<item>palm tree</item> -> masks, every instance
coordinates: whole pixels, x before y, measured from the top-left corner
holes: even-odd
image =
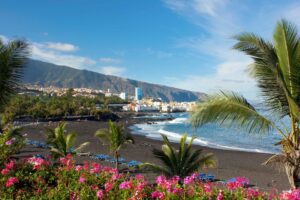
[[[68,153],[74,154],[78,153],[78,152],[89,144],[89,142],[85,142],[81,144],[76,148],[75,149],[75,144],[77,135],[74,131],[66,135],[65,133],[66,131],[66,123],[61,123],[54,129],[48,129],[46,133],[47,139],[47,144],[49,144],[51,148],[51,152],[55,159],[56,158],[61,157],[65,157]]]
[[[250,75],[255,79],[260,90],[263,101],[266,107],[273,116],[278,116],[278,120],[282,123],[282,118],[288,116],[290,120],[290,129],[279,127],[276,122],[261,114],[243,97],[237,93],[229,92],[222,92],[219,94],[210,96],[207,100],[199,104],[192,115],[192,124],[196,127],[212,122],[222,125],[234,125],[245,129],[250,133],[267,133],[273,130],[277,131],[283,138],[278,144],[282,146],[282,153],[273,156],[264,163],[266,164],[278,162],[284,166],[290,183],[293,188],[298,188],[300,185],[299,169],[300,165],[299,127],[300,111],[299,109],[300,103],[300,39],[296,27],[285,20],[282,20],[277,23],[273,38],[273,42],[269,42],[254,34],[250,33],[244,33],[234,37],[237,41],[234,48],[252,57],[254,63],[249,66]]]
[[[29,55],[29,50],[28,45],[25,41],[19,40],[15,40],[11,41],[6,44],[0,39],[0,95],[0,108],[4,106],[7,102],[10,96],[16,92],[19,87],[20,82],[23,74],[23,69]]]
[[[28,44],[24,41],[20,40],[16,40],[10,41],[6,44],[0,39],[0,96],[0,111],[2,111],[4,106],[8,101],[11,95],[16,93],[23,74],[23,69],[29,55],[29,51]],[[1,119],[0,124],[0,132],[3,125],[3,121]]]
[[[167,136],[161,135],[163,139],[164,143],[161,150],[157,149],[153,149],[153,153],[155,157],[161,160],[164,166],[161,166],[149,163],[145,163],[141,165],[143,168],[150,169],[156,171],[161,172],[170,177],[176,175],[182,178],[204,167],[211,167],[215,166],[215,161],[212,154],[208,154],[201,156],[203,150],[199,149],[192,152],[192,144],[195,138],[196,137],[191,138],[188,144],[186,144],[187,140],[187,135],[185,134],[181,137],[179,150],[175,150],[169,140]]]
[[[131,134],[129,133],[124,132],[124,127],[116,124],[111,121],[109,121],[108,124],[108,129],[101,129],[97,131],[96,130],[95,136],[97,137],[104,142],[109,143],[110,147],[110,150],[114,153],[115,163],[116,169],[118,169],[118,160],[120,155],[119,152],[123,145],[127,143],[134,143],[134,140]]]

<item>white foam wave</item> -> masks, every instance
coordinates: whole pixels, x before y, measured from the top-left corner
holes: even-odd
[[[130,127],[134,134],[137,134],[144,135],[149,138],[161,140],[161,138],[160,134],[164,134],[165,135],[173,142],[180,142],[180,138],[183,136],[181,134],[164,130],[163,128],[163,124],[167,122],[161,122],[163,123],[153,125],[145,124],[137,124]],[[198,137],[194,140],[194,144],[214,148],[228,150],[243,151],[247,152],[266,153],[275,153],[273,152],[266,151],[259,149],[252,149],[244,148],[233,146],[228,146],[214,143],[210,142]],[[188,140],[192,139],[188,136]]]
[[[170,124],[179,124],[187,122],[188,118],[176,118],[173,120],[169,121]]]

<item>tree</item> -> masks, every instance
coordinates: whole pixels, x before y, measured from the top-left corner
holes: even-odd
[[[188,144],[186,144],[187,140],[187,136],[185,133],[181,138],[179,146],[179,150],[175,150],[169,140],[167,136],[161,135],[163,139],[164,144],[163,144],[161,149],[153,149],[153,153],[155,157],[161,160],[164,166],[154,165],[156,164],[146,163],[142,164],[142,167],[148,169],[161,172],[170,177],[177,175],[181,178],[183,178],[200,169],[205,166],[210,167],[215,165],[215,161],[212,154],[208,154],[201,156],[203,150],[199,149],[192,152],[192,144],[195,138],[196,137],[191,138]]]
[[[6,44],[0,39],[0,96],[0,111],[3,111],[4,105],[8,102],[9,98],[12,94],[15,94],[19,86],[23,73],[23,69],[29,55],[28,44],[24,41],[20,40],[16,40],[10,41]],[[0,129],[1,131],[1,126]]]
[[[23,73],[23,69],[29,55],[28,45],[25,41],[19,40],[15,40],[11,41],[6,44],[0,39],[0,92],[1,90],[0,97],[0,106],[3,106],[8,100],[11,94],[15,94],[21,80]]]
[[[212,95],[205,101],[199,104],[192,115],[192,124],[197,127],[213,122],[221,125],[238,126],[246,130],[250,133],[266,133],[275,130],[282,136],[282,140],[277,144],[282,146],[282,153],[273,156],[264,163],[266,164],[278,162],[284,166],[290,183],[293,188],[298,188],[300,185],[299,169],[300,165],[299,126],[300,112],[299,108],[300,104],[300,39],[296,27],[285,20],[281,20],[277,24],[273,37],[273,42],[269,42],[254,34],[250,33],[244,33],[234,37],[237,41],[234,48],[248,55],[253,59],[253,63],[249,67],[250,74],[256,81],[266,108],[267,108],[273,117],[277,115],[282,124],[282,118],[286,116],[290,118],[291,125],[290,130],[281,128],[273,121],[267,117],[261,114],[242,96],[236,93],[230,92],[222,92],[216,95]]]
[[[66,134],[66,123],[61,123],[54,129],[50,129],[46,132],[47,140],[47,144],[49,144],[51,148],[51,153],[53,154],[54,158],[63,157],[70,153],[75,154],[85,147],[89,144],[89,142],[85,142],[81,144],[76,148],[75,149],[75,144],[77,136],[76,132],[72,132],[68,134]]]
[[[108,124],[108,129],[101,129],[97,131],[96,130],[95,136],[97,137],[104,142],[109,143],[110,149],[114,154],[115,162],[116,169],[118,169],[118,160],[120,155],[119,152],[123,145],[127,143],[134,143],[134,140],[131,134],[129,133],[124,132],[124,128],[122,125],[118,125],[114,123],[111,121],[109,121]]]

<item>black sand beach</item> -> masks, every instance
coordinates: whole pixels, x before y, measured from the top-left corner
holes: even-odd
[[[234,151],[215,149],[195,145],[194,148],[196,149],[200,148],[204,150],[204,153],[209,152],[213,153],[217,161],[217,167],[213,169],[204,169],[203,172],[214,174],[217,179],[226,180],[233,177],[242,176],[249,178],[251,184],[259,187],[264,190],[270,190],[274,188],[281,190],[285,189],[289,189],[289,185],[285,173],[277,170],[268,166],[263,166],[262,163],[271,155],[269,154],[257,153]],[[76,131],[78,134],[77,142],[81,143],[89,140],[90,145],[83,150],[86,152],[108,154],[110,153],[108,147],[103,145],[94,135],[95,131],[100,128],[105,128],[108,124],[105,122],[89,121],[82,121],[78,122],[68,122],[67,131]],[[160,163],[152,154],[152,148],[160,148],[162,143],[161,141],[154,140],[138,135],[134,135],[135,140],[135,144],[128,145],[123,149],[121,151],[121,155],[129,161],[134,160],[143,162]],[[48,127],[54,127],[58,124],[53,122],[50,126],[48,123],[40,123],[39,125],[27,126],[23,128],[22,132],[28,134],[28,139],[45,141],[44,130]],[[24,157],[35,154],[49,154],[48,150],[42,149],[27,145],[17,157]],[[127,127],[132,124],[136,123],[145,122],[145,119],[134,119],[122,118],[119,123],[123,123]],[[88,157],[77,157],[78,163],[88,159]],[[147,173],[147,177],[151,180],[153,180],[155,174],[151,173]],[[104,165],[113,165],[110,163],[102,162]]]

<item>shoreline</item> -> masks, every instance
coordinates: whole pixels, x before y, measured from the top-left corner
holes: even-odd
[[[210,173],[215,175],[217,179],[223,180],[227,180],[233,177],[243,176],[249,178],[251,184],[259,187],[264,190],[271,190],[274,188],[281,190],[289,189],[289,185],[285,174],[271,167],[261,165],[271,154],[220,149],[212,148],[199,145],[193,145],[193,149],[202,149],[204,153],[213,153],[217,161],[217,167],[213,169],[208,169],[200,170],[206,173]],[[69,131],[76,131],[78,134],[77,144],[82,142],[89,141],[90,145],[84,150],[86,152],[110,154],[107,146],[94,137],[94,134],[97,129],[107,127],[107,122],[82,121],[80,122],[68,122],[67,129]],[[157,164],[161,162],[153,156],[152,151],[153,148],[161,148],[162,141],[152,139],[141,135],[133,134],[135,140],[135,144],[129,145],[122,149],[120,153],[127,160],[135,160],[143,162],[149,162]],[[46,127],[49,128],[49,125],[45,123],[34,126],[28,126],[24,127],[22,132],[27,133],[29,139],[45,141],[44,131]],[[125,130],[131,132],[129,127],[138,123],[146,123],[149,121],[154,121],[157,119],[134,118],[123,115],[117,123],[124,124]],[[46,154],[50,151],[29,146],[26,146],[21,152],[20,157],[25,157],[34,154]],[[154,178],[157,174],[148,171],[145,175],[150,179],[154,181]],[[87,157],[78,157],[78,161],[89,160]],[[178,148],[178,143],[172,142],[175,148]],[[51,128],[55,127],[56,123],[50,125]],[[106,165],[110,165],[110,163],[100,163]]]

